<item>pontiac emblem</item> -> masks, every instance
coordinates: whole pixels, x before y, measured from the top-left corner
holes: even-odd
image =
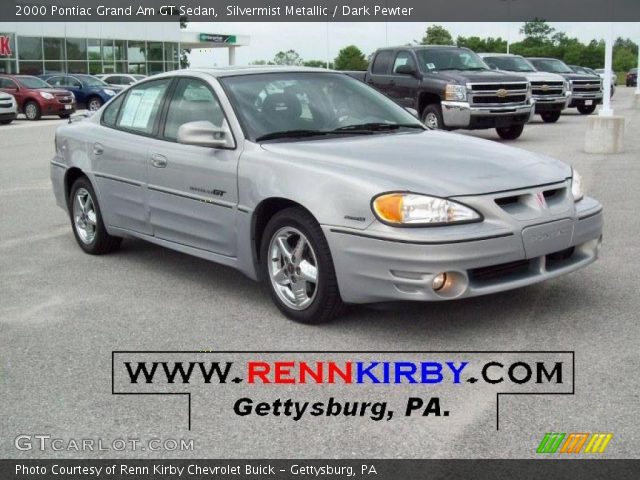
[[[499,89],[496,93],[497,96],[501,98],[503,98],[507,96],[508,95],[508,91],[505,89]]]
[[[546,210],[548,207],[545,197],[543,192],[537,192],[535,195],[538,205],[541,210]]]

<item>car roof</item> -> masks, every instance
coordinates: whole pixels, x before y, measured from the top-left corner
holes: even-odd
[[[328,70],[323,68],[307,67],[283,66],[273,66],[275,65],[259,66],[251,65],[249,66],[217,67],[213,68],[194,68],[179,70],[158,75],[154,75],[154,79],[161,76],[170,76],[178,74],[188,74],[188,72],[198,72],[208,74],[215,77],[222,77],[244,75],[274,73],[293,73],[304,72],[327,73],[340,73],[333,70]]]
[[[485,56],[504,57],[519,57],[522,55],[507,53],[497,53],[493,52],[495,53],[478,53],[479,56]]]

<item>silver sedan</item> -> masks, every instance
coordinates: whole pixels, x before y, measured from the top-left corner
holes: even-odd
[[[265,279],[276,304],[290,319],[316,324],[338,315],[344,303],[447,300],[487,294],[532,284],[577,270],[595,261],[600,247],[603,218],[601,204],[584,195],[578,173],[561,161],[495,143],[446,132],[426,130],[411,114],[370,87],[340,73],[314,69],[272,67],[186,70],[154,76],[130,87],[89,118],[58,127],[55,141],[56,153],[51,162],[51,177],[57,203],[68,212],[78,245],[90,255],[116,251],[123,237],[135,237],[238,269],[254,280]]]

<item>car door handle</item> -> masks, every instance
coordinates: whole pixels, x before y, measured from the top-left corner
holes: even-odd
[[[94,143],[93,148],[93,154],[96,155],[100,155],[103,153],[104,149],[102,144],[98,143]]]
[[[167,159],[165,156],[158,154],[152,154],[151,157],[151,162],[154,167],[159,168],[165,168],[167,165]]]

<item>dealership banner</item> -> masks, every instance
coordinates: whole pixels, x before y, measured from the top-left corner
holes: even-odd
[[[182,0],[175,2],[167,2],[159,0],[88,0],[80,2],[76,0],[3,0],[0,4],[0,21],[31,22],[74,22],[167,21],[185,17],[194,22],[308,22],[407,22],[430,21],[494,21],[498,22],[525,21],[541,18],[550,21],[592,22],[611,21],[627,22],[640,20],[640,3],[636,0],[539,0],[300,0],[272,0],[268,2],[257,0]]]

